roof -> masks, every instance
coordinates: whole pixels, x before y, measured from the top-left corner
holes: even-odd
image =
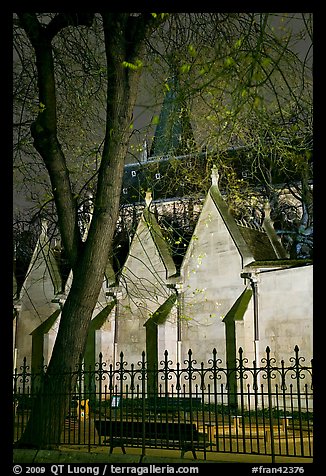
[[[55,257],[54,251],[51,247],[50,241],[47,234],[47,223],[44,219],[42,222],[41,231],[32,256],[21,290],[21,298],[31,284],[34,284],[38,282],[37,276],[41,274],[44,281],[44,272],[47,271],[50,279],[53,286],[54,294],[61,292],[62,286],[62,281],[59,266]]]
[[[180,98],[178,77],[174,75],[167,81],[167,91],[163,103],[152,144],[150,153],[151,157],[160,157],[165,156],[171,153],[178,154],[182,151],[183,154],[188,149],[195,145],[194,137],[185,101]]]
[[[240,226],[238,223],[238,228],[253,256],[255,261],[260,260],[274,260],[278,258],[269,238],[265,231],[254,228],[247,226]]]
[[[252,262],[260,260],[277,260],[280,258],[286,258],[286,253],[275,232],[270,216],[269,210],[266,206],[266,216],[262,227],[258,226],[251,226],[244,222],[240,225],[232,215],[225,201],[222,196],[218,186],[219,176],[217,169],[213,167],[212,174],[212,184],[210,188],[209,193],[215,204],[232,238],[242,257],[244,267]]]
[[[254,256],[251,249],[248,245],[247,241],[241,232],[234,218],[230,212],[227,205],[222,196],[217,184],[214,184],[210,187],[209,194],[212,199],[222,218],[242,258],[243,264],[244,265],[248,264],[254,261]]]
[[[166,269],[166,277],[170,277],[176,273],[176,268],[168,245],[166,241],[163,236],[161,229],[156,219],[154,214],[146,207],[143,212],[143,218],[151,234],[151,236]]]

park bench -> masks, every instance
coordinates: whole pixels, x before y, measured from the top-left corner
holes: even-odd
[[[194,459],[197,459],[196,450],[203,449],[210,444],[203,433],[199,433],[195,424],[183,422],[139,421],[105,420],[95,420],[95,426],[99,436],[107,438],[102,442],[110,444],[110,455],[113,451],[114,447],[120,447],[125,455],[125,445],[129,445],[138,447],[151,446],[169,449],[180,449],[182,459],[187,451],[192,451]]]
[[[195,397],[180,397],[182,398],[174,397],[170,397],[161,396],[157,397],[148,397],[146,404],[148,410],[152,411],[156,414],[161,413],[172,413],[174,414],[182,412],[187,412],[191,411],[200,410],[202,405],[201,398]]]

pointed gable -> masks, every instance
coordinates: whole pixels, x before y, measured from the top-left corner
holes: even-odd
[[[247,264],[255,260],[252,252],[248,244],[240,230],[235,220],[229,211],[226,203],[223,198],[217,185],[211,185],[209,192],[209,196],[212,200],[222,219],[230,235],[242,258],[243,265]]]
[[[21,292],[21,299],[23,299],[24,295],[28,294],[28,299],[32,301],[36,298],[36,302],[49,299],[50,298],[61,291],[62,283],[58,264],[50,245],[50,241],[47,235],[47,224],[43,220],[41,232],[32,257]]]
[[[156,219],[154,214],[147,208],[143,212],[142,220],[148,229],[152,238],[154,244],[158,252],[166,270],[166,278],[173,276],[176,272],[176,268],[168,246],[166,241],[163,236],[161,229]]]
[[[146,205],[141,216],[130,246],[129,252],[119,279],[121,290],[121,295],[118,306],[119,310],[119,316],[117,330],[119,349],[124,350],[128,348],[129,359],[137,358],[146,347],[146,329],[143,325],[167,299],[170,295],[171,291],[168,286],[168,278],[176,274],[176,268],[167,243],[164,238],[162,231],[154,215],[150,210],[151,196],[149,191],[146,195]],[[132,349],[129,347],[132,341]],[[160,312],[160,316],[165,315]],[[166,305],[163,310],[166,311]]]
[[[150,211],[150,206],[152,199],[151,192],[146,192],[146,205],[141,216],[132,241],[125,265],[126,270],[132,268],[132,273],[140,277],[139,273],[142,267],[143,273],[152,275],[152,282],[154,277],[157,273],[156,280],[159,274],[161,279],[166,279],[176,274],[176,268],[168,245],[164,237],[161,229],[158,223],[154,213]]]

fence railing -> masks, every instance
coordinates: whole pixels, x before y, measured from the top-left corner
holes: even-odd
[[[235,368],[224,367],[214,348],[209,362],[197,364],[190,349],[187,358],[182,364],[173,364],[166,350],[163,360],[156,366],[151,365],[148,371],[144,352],[139,363],[128,365],[122,352],[116,366],[103,361],[101,353],[94,369],[87,369],[82,365],[72,372],[77,378],[77,385],[69,391],[69,405],[59,444],[64,445],[85,445],[89,448],[95,445],[129,446],[163,448],[196,449],[203,452],[205,459],[207,451],[264,454],[274,456],[313,457],[313,406],[312,361],[307,365],[297,346],[287,364],[283,360],[277,364],[268,347],[259,365],[254,361],[250,366],[240,347]],[[31,372],[25,360],[14,372],[13,394],[14,408],[14,440],[18,441],[28,421],[32,404],[46,372],[45,366],[38,372]],[[191,444],[185,446],[180,431],[189,423],[196,433],[196,445],[193,432],[189,437]],[[98,430],[105,421],[111,422],[105,436],[99,434]],[[170,432],[179,430],[178,437]]]

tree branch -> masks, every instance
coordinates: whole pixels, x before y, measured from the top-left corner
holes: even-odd
[[[70,179],[65,157],[58,139],[57,134],[56,95],[53,56],[51,42],[35,13],[18,13],[22,26],[31,42],[35,52],[37,69],[40,107],[37,118],[31,125],[31,133],[34,140],[35,149],[39,152],[47,168],[51,182],[53,195],[55,200],[58,215],[59,227],[64,246],[72,269],[77,261],[79,251],[81,244],[81,238],[78,226],[77,207],[76,201],[73,196]]]
[[[46,28],[46,33],[48,38],[51,39],[56,36],[57,33],[63,29],[69,26],[73,26],[75,27],[80,26],[84,26],[91,27],[94,17],[94,13],[86,12],[66,12],[64,13],[60,13],[55,16],[51,21]]]

